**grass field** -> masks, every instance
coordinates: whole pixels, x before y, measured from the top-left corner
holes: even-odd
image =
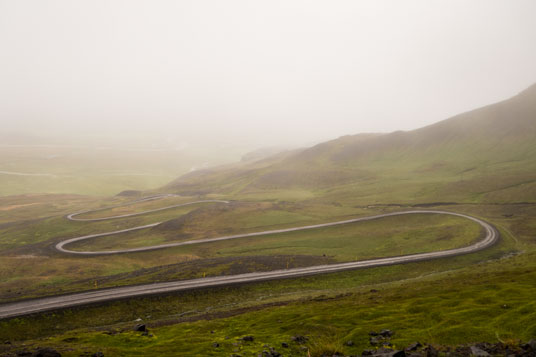
[[[476,207],[470,206],[459,207],[460,211],[477,214],[482,210],[493,213],[487,217],[499,226],[503,237],[499,245],[487,251],[451,259],[355,271],[321,276],[232,287],[133,300],[9,320],[0,323],[3,338],[16,342],[22,335],[29,345],[53,345],[68,356],[87,351],[100,351],[114,355],[143,355],[151,351],[155,353],[183,353],[189,355],[213,355],[230,354],[237,349],[244,356],[253,356],[260,352],[264,343],[273,346],[286,355],[301,354],[300,346],[290,342],[290,337],[299,334],[309,336],[306,346],[312,350],[333,346],[344,353],[354,353],[368,347],[367,331],[389,328],[396,332],[393,343],[402,345],[425,338],[427,342],[440,344],[502,339],[529,338],[534,335],[532,296],[535,288],[533,253],[511,256],[512,252],[526,251],[532,247],[531,224],[524,214],[534,214],[534,206]],[[139,317],[148,322],[153,338],[129,331]],[[255,335],[255,342],[232,344],[245,335]],[[287,342],[291,345],[289,352],[280,348],[281,342]],[[343,345],[346,340],[355,341],[354,348]],[[211,346],[214,342],[221,344],[217,350]],[[37,340],[32,339],[46,336],[58,336]],[[506,211],[515,216],[505,218]],[[518,324],[524,318],[528,323]]]
[[[93,218],[132,213],[200,199],[228,199],[230,204],[199,204],[120,219],[91,222],[72,222],[65,219],[65,214],[127,203],[140,195],[108,197],[68,195],[27,195],[0,197],[0,302],[107,287],[306,266],[451,248],[470,244],[482,234],[478,226],[461,218],[431,215],[410,215],[308,231],[279,234],[146,252],[97,257],[64,255],[54,250],[54,244],[71,237],[124,229],[156,222],[164,222],[150,229],[117,236],[108,236],[71,245],[73,249],[96,250],[140,246],[328,222],[420,207],[460,212],[487,220],[501,232],[500,241],[489,249],[457,257],[314,276],[124,300],[4,320],[0,321],[0,339],[11,342],[0,346],[0,355],[38,346],[53,346],[69,357],[101,351],[112,356],[161,355],[214,356],[229,355],[256,356],[271,345],[285,356],[319,356],[337,352],[354,355],[369,347],[367,332],[387,328],[395,331],[392,343],[401,347],[417,340],[436,345],[500,341],[515,345],[516,340],[536,338],[534,295],[536,291],[536,160],[535,86],[516,97],[418,130],[377,135],[347,136],[303,150],[293,151],[256,161],[192,172],[159,189],[143,193],[177,193],[183,196],[89,212],[80,217]],[[150,334],[146,336],[131,330],[141,320],[149,326]],[[301,345],[291,341],[293,335],[305,335],[309,339]],[[241,341],[244,335],[254,335],[254,341]],[[5,192],[16,192],[18,186],[8,186]],[[352,339],[353,347],[344,343]]]

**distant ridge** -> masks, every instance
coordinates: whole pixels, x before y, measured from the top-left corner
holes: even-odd
[[[423,190],[435,190],[434,199],[441,201],[451,201],[455,198],[465,201],[491,201],[495,202],[530,201],[536,200],[536,83],[510,99],[464,113],[425,127],[410,131],[400,131],[384,134],[361,134],[345,136],[305,149],[287,152],[283,155],[274,155],[257,162],[249,162],[201,171],[182,176],[166,186],[164,190],[187,193],[249,194],[254,192],[299,189],[315,192],[329,188],[349,192],[366,197],[365,193],[353,186],[357,183],[392,185],[393,193],[400,189],[401,181],[405,181],[409,191],[417,191],[416,184]],[[419,198],[416,192],[412,199]]]

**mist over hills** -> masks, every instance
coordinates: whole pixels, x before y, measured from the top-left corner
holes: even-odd
[[[182,176],[165,186],[165,190],[181,193],[198,194],[215,194],[256,195],[270,191],[308,191],[307,196],[321,196],[340,200],[349,194],[368,203],[388,202],[453,201],[476,202],[515,202],[536,200],[536,83],[510,99],[461,114],[429,126],[406,132],[400,131],[384,134],[362,134],[346,136],[305,149],[284,152],[253,162],[246,162],[194,172]]]

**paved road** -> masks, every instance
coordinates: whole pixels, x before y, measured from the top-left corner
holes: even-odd
[[[280,230],[265,231],[241,236],[249,236],[269,234],[337,225],[377,219],[385,217],[412,214],[444,214],[462,217],[473,221],[481,225],[485,232],[485,237],[476,243],[465,247],[435,252],[415,254],[351,262],[265,272],[261,272],[187,280],[103,289],[93,291],[28,300],[0,305],[0,319],[45,311],[139,296],[160,294],[179,291],[227,285],[297,277],[355,269],[407,263],[454,256],[476,252],[492,246],[499,239],[499,233],[492,225],[480,219],[462,214],[444,211],[430,210],[413,210],[408,211],[384,214],[330,223]],[[236,236],[229,236],[203,240],[204,242],[218,240],[240,238]],[[159,245],[156,249],[163,248]]]

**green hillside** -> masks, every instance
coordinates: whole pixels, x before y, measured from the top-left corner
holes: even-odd
[[[264,196],[269,192],[277,197],[305,198],[320,197],[338,201],[355,200],[365,204],[403,202],[415,203],[438,202],[515,202],[536,201],[536,85],[533,85],[513,98],[452,117],[432,125],[411,131],[401,131],[385,134],[363,134],[346,136],[305,149],[286,152],[261,160],[194,172],[180,177],[165,187],[166,191],[193,194],[232,194],[237,197],[249,196],[253,198]]]

